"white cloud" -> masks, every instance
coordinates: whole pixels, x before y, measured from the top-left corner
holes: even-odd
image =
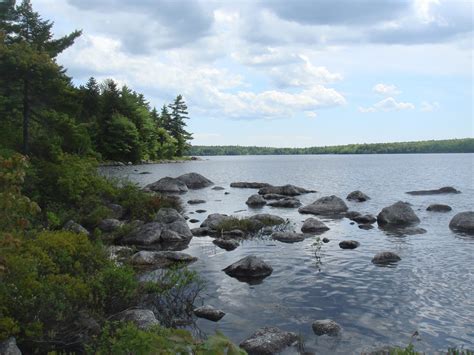
[[[438,110],[440,106],[438,102],[431,102],[423,101],[421,104],[420,111],[425,112],[432,112]]]
[[[380,84],[376,84],[373,88],[373,91],[379,94],[381,94],[387,96],[391,96],[400,94],[401,92],[395,85],[379,83]]]
[[[400,102],[396,101],[393,97],[389,97],[380,101],[369,107],[359,107],[359,112],[363,113],[382,112],[409,110],[415,109],[415,105],[409,102]]]

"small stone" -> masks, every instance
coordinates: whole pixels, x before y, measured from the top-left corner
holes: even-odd
[[[350,193],[346,198],[347,200],[351,201],[362,202],[366,201],[370,199],[370,197],[358,190]]]
[[[213,190],[220,191],[220,190],[224,190],[226,188],[219,186],[215,186],[211,189]]]
[[[199,209],[194,212],[198,213],[206,213],[207,211],[203,209]]]
[[[230,251],[235,249],[240,245],[237,241],[233,240],[218,238],[217,238],[213,240],[213,244],[225,250]]]
[[[330,240],[327,238],[325,237],[321,240],[325,243],[328,243]]]
[[[187,203],[191,205],[201,204],[206,203],[206,201],[201,199],[195,199],[191,200],[188,200]]]
[[[275,327],[264,327],[259,329],[247,339],[240,344],[240,347],[246,351],[250,355],[270,355],[278,353],[285,349],[285,348],[294,344],[299,338],[297,333],[287,332]]]
[[[314,322],[313,321],[312,328],[314,333],[319,336],[324,335],[333,336],[337,336],[340,334],[341,330],[341,326],[334,321],[329,319],[325,319],[323,320],[318,320]]]
[[[201,222],[199,220],[195,219],[190,219],[189,222],[192,223],[196,223]]]
[[[340,241],[339,245],[341,249],[353,249],[357,248],[360,244],[359,242],[352,240],[350,240]]]
[[[372,263],[380,265],[394,263],[400,261],[401,259],[398,255],[394,253],[389,251],[384,251],[386,252],[381,252],[375,255],[372,260]]]
[[[207,305],[205,306],[199,307],[195,309],[193,311],[196,316],[200,318],[203,318],[216,322],[223,318],[225,316],[225,312],[221,310],[216,309],[211,306]]]

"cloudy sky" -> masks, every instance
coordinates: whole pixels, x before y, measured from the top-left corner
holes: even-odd
[[[162,0],[33,0],[33,6],[42,16],[55,22],[55,34],[60,35],[82,28],[84,36],[58,58],[78,85],[91,76],[101,79],[112,78],[144,94],[157,108],[169,102],[178,94],[183,94],[188,104],[191,118],[188,126],[195,136],[194,144],[217,145],[231,144],[269,146],[309,146],[467,137],[473,137],[473,2],[469,0],[277,0],[266,1]]]

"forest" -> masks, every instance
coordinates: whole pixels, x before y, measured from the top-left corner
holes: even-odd
[[[474,153],[474,138],[466,138],[464,139],[434,140],[410,142],[384,143],[362,144],[356,144],[333,146],[298,148],[279,148],[267,147],[245,146],[203,146],[195,145],[191,147],[189,154],[199,156],[228,155],[283,155],[324,154],[398,154],[421,153]]]

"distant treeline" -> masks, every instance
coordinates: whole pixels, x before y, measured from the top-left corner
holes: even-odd
[[[397,154],[420,153],[474,153],[474,138],[465,138],[463,139],[436,140],[409,142],[382,143],[364,144],[356,144],[333,146],[298,148],[284,148],[245,146],[192,146],[189,154],[199,156],[224,155],[288,155],[295,154],[299,155],[306,154]]]

